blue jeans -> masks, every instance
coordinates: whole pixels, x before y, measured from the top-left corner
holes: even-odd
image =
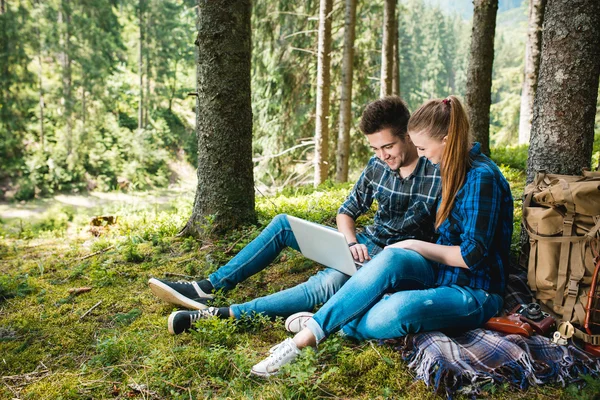
[[[259,236],[246,246],[228,263],[209,276],[210,281],[215,289],[231,290],[234,286],[266,268],[284,248],[289,247],[300,250],[285,214],[280,214],[275,217]],[[243,314],[261,313],[271,317],[280,316],[285,317],[300,311],[312,311],[318,304],[323,304],[336,293],[350,277],[332,268],[327,268],[314,275],[306,282],[289,289],[245,303],[230,305],[235,318],[240,318]],[[382,249],[372,242],[369,237],[363,234],[357,234],[358,242],[366,245],[372,257]]]
[[[503,304],[502,296],[491,294],[483,290],[455,285],[435,287],[436,271],[433,263],[414,251],[401,249],[386,249],[361,269],[308,321],[307,325],[319,343],[331,334],[341,329],[343,334],[359,340],[392,338],[404,336],[410,333],[457,328],[464,329],[472,329],[480,326],[500,311]]]

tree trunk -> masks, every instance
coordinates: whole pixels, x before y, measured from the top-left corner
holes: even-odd
[[[6,0],[0,0],[0,15],[5,13],[6,12],[5,1]]]
[[[138,129],[142,129],[144,126],[143,120],[144,98],[143,73],[143,42],[144,38],[143,33],[143,0],[139,0],[138,7],[139,5],[138,25],[139,23],[139,54],[138,63],[139,85],[139,95],[138,118]]]
[[[64,114],[67,128],[65,142],[67,154],[71,155],[72,150],[72,111],[73,107],[72,92],[72,73],[70,51],[70,22],[71,18],[70,13],[70,4],[69,0],[63,0],[58,16],[58,24],[61,29],[59,43],[61,53],[59,55],[62,72],[62,97],[65,109]]]
[[[519,144],[529,143],[531,124],[531,119],[539,69],[542,40],[542,27],[544,15],[544,11],[546,4],[546,0],[530,0],[529,7],[528,37],[526,46],[524,74],[521,97],[519,132]]]
[[[469,64],[467,73],[466,96],[465,96],[474,140],[481,143],[481,151],[489,156],[489,117],[491,101],[492,70],[494,54],[494,40],[498,0],[474,0],[473,28],[472,29]]]
[[[145,72],[146,82],[145,80],[146,91],[144,113],[143,121],[144,127],[147,127],[149,122],[149,110],[151,107],[150,78],[151,77],[150,70],[151,67],[150,62],[150,52],[152,36],[149,32],[151,32],[152,14],[150,11],[147,16],[147,23],[145,32],[147,32],[145,39],[146,40],[144,52],[145,56],[145,66],[146,74]]]
[[[193,214],[180,234],[196,236],[213,232],[218,232],[252,222],[256,220],[252,156],[252,120],[251,97],[251,0],[210,1],[198,0],[199,13],[196,45],[198,46],[196,131],[198,139],[198,179]]]
[[[398,22],[399,20],[398,15],[395,15],[394,31],[393,50],[393,62],[392,85],[392,95],[400,96],[400,74],[399,67],[400,69],[399,48],[399,35]]]
[[[594,124],[600,72],[600,3],[596,0],[553,0],[548,2],[545,12],[543,41],[537,91],[535,96],[527,172],[527,181],[531,182],[536,171],[545,170],[550,173],[569,174],[580,174],[583,167],[590,167],[594,134]]]
[[[45,150],[45,143],[44,120],[44,111],[43,72],[43,64],[42,57],[43,45],[40,32],[39,27],[35,27],[36,34],[39,46],[38,59],[38,73],[39,95],[39,101],[40,135],[40,141],[42,152],[46,151]],[[39,2],[37,5],[39,6]]]
[[[344,38],[342,68],[342,80],[340,94],[340,114],[336,161],[336,182],[346,182],[348,179],[348,168],[350,145],[350,130],[352,123],[351,110],[352,96],[353,67],[355,32],[356,12],[357,0],[346,0],[345,5],[345,19]]]
[[[331,31],[331,16],[333,4],[333,0],[320,0],[318,39],[318,57],[317,80],[316,120],[315,133],[315,149],[314,164],[315,168],[314,179],[314,185],[315,187],[326,180],[328,175],[328,159],[329,151],[328,147],[329,133],[329,117],[330,71]]]
[[[396,23],[395,18],[396,0],[385,0],[383,30],[382,52],[381,63],[380,92],[380,97],[384,97],[392,94],[393,69],[394,59],[394,32]]]

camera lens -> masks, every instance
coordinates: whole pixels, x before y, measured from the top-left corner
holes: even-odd
[[[526,317],[532,320],[538,320],[543,318],[543,317],[540,305],[535,303],[530,303],[525,311]]]

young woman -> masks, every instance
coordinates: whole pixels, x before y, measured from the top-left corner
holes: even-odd
[[[438,208],[435,224],[439,234],[437,244],[416,240],[407,240],[388,246],[375,258],[358,271],[312,318],[292,316],[287,320],[294,320],[297,334],[272,348],[268,357],[253,367],[251,373],[261,376],[269,376],[278,372],[281,366],[294,360],[304,346],[314,346],[336,331],[360,340],[394,338],[417,332],[437,330],[472,329],[480,326],[500,311],[502,307],[513,222],[513,201],[508,183],[496,165],[480,151],[480,145],[471,141],[467,115],[459,100],[453,96],[443,99],[430,100],[418,109],[410,119],[407,132],[420,154],[439,166],[442,179],[442,198]]]

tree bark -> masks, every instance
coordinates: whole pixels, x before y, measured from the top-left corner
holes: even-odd
[[[252,155],[251,68],[251,0],[212,1],[198,0],[199,15],[196,44],[198,48],[197,69],[197,100],[196,131],[198,139],[198,181],[192,216],[180,234],[197,236],[226,230],[256,221]]]
[[[139,23],[139,54],[138,63],[139,85],[139,95],[138,118],[138,129],[142,129],[144,126],[143,118],[144,102],[143,67],[143,42],[144,38],[143,31],[143,0],[139,0],[138,7],[139,5],[138,25]]]
[[[527,183],[532,181],[536,171],[545,170],[550,173],[569,174],[579,174],[583,168],[590,168],[594,133],[594,124],[600,72],[600,3],[596,0],[553,0],[548,2],[545,12],[542,50],[537,91],[535,96],[527,172]]]
[[[345,5],[345,21],[343,50],[342,71],[342,80],[340,94],[340,113],[336,160],[336,182],[346,182],[348,179],[348,167],[350,147],[350,131],[352,123],[351,111],[352,97],[353,66],[354,54],[355,29],[357,0],[346,0]]]
[[[328,173],[328,161],[329,151],[328,147],[329,135],[329,110],[330,102],[329,98],[330,92],[330,62],[331,40],[331,16],[333,4],[333,0],[320,0],[318,39],[318,57],[317,80],[316,121],[315,127],[314,186],[316,187],[327,179]]]
[[[531,124],[531,119],[539,69],[542,40],[542,27],[544,16],[544,11],[546,4],[546,0],[530,0],[529,6],[528,29],[528,36],[526,46],[524,73],[521,97],[519,132],[519,144],[529,143]]]
[[[473,28],[472,29],[469,64],[467,73],[466,96],[465,96],[474,140],[481,143],[481,151],[489,156],[489,117],[491,100],[492,71],[494,55],[494,43],[496,19],[498,4],[498,0],[474,0]]]
[[[5,13],[6,12],[5,1],[6,0],[0,0],[0,15]]]
[[[394,32],[396,24],[395,20],[396,0],[385,0],[384,12],[382,49],[381,66],[380,89],[380,97],[384,97],[392,94],[393,69],[394,61]]]
[[[59,57],[62,71],[62,96],[65,109],[65,118],[67,131],[65,141],[67,154],[71,155],[72,151],[72,112],[73,108],[72,91],[72,73],[70,51],[70,29],[71,13],[69,0],[63,0],[58,15],[58,24],[61,30],[59,42],[60,52]]]

